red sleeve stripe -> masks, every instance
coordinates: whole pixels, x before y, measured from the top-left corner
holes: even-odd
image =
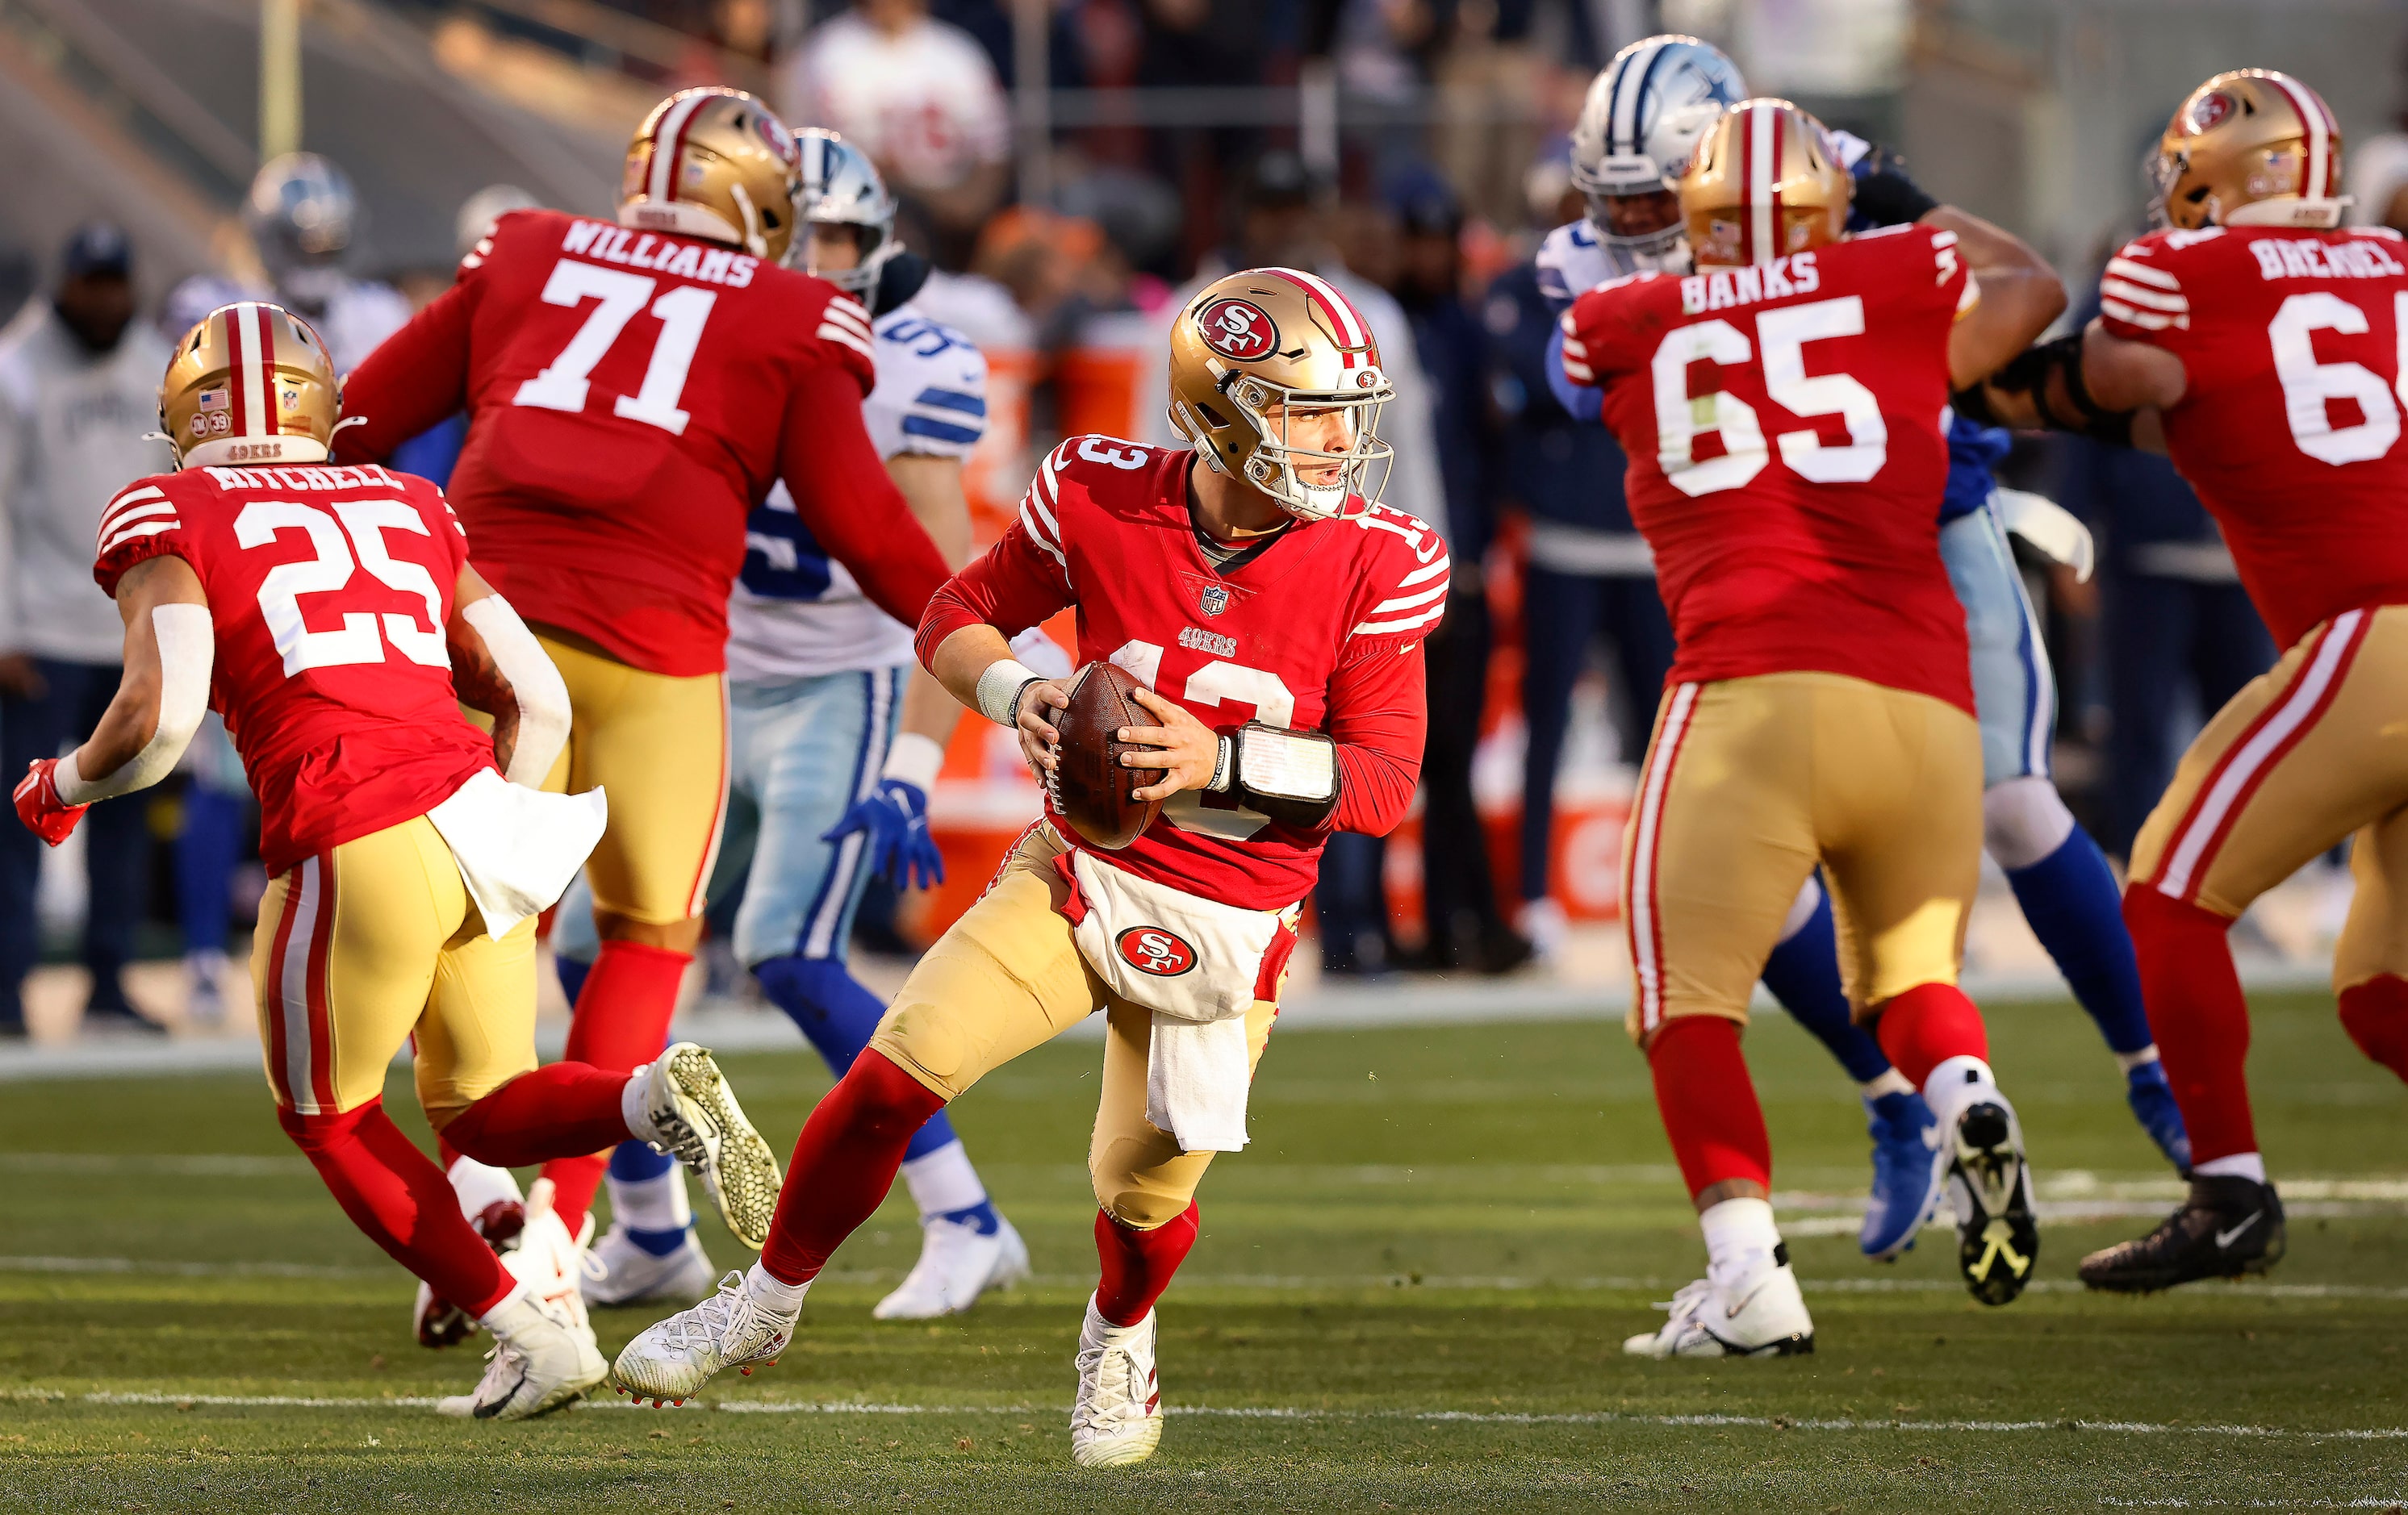
[[[1373,607],[1370,613],[1374,615],[1401,611],[1426,605],[1435,600],[1441,600],[1448,592],[1449,579],[1443,579],[1434,587],[1412,593],[1400,594],[1380,602]]]
[[[1398,588],[1402,589],[1447,574],[1451,565],[1451,556],[1442,556],[1436,562],[1409,573],[1400,579]]]
[[[871,322],[863,307],[849,297],[839,296],[831,300],[824,309],[824,318],[854,329],[865,339],[874,335]]]
[[[106,508],[96,529],[96,538],[107,536],[120,521],[122,513],[131,510],[136,515],[173,514],[173,506],[165,501],[164,492],[156,486],[146,486],[122,493]]]
[[[171,516],[168,520],[143,522],[128,526],[100,544],[97,556],[103,559],[125,542],[178,529],[179,522]]]
[[[1442,601],[1424,611],[1387,621],[1371,620],[1357,624],[1350,629],[1349,636],[1374,635],[1407,631],[1437,622],[1443,616],[1445,607]],[[1444,594],[1442,586],[1439,593]]]
[[[2139,285],[2111,276],[2101,280],[2101,292],[2103,295],[2120,300],[2128,304],[2171,314],[2187,314],[2190,308],[2186,297],[2179,293],[2168,293],[2159,289]]]
[[[2188,314],[2172,315],[2143,309],[2118,300],[2101,296],[2101,313],[2109,319],[2143,330],[2161,331],[2169,328],[2188,329],[2191,323]]]

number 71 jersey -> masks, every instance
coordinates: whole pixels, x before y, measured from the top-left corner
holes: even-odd
[[[1938,513],[1948,473],[1949,340],[1953,323],[1978,297],[1951,232],[1907,224],[1784,257],[1765,266],[1717,269],[1683,278],[1641,273],[1584,293],[1562,319],[1566,376],[1604,391],[1603,417],[1628,455],[1627,493],[1634,521],[1650,544],[1678,642],[1671,680],[1691,683],[1799,670],[1840,673],[1972,708],[1964,615],[1938,555]]]
[[[466,549],[460,528],[439,490],[427,480],[376,466],[199,467],[136,480],[108,504],[98,529],[94,579],[114,597],[120,579],[141,561],[166,554],[182,558],[201,579],[215,633],[210,705],[223,716],[262,808],[262,858],[271,877],[317,852],[424,814],[494,761],[491,739],[465,720],[456,702],[445,632]]]

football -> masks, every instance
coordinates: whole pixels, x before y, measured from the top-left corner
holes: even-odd
[[[1123,766],[1118,760],[1125,750],[1148,750],[1117,739],[1122,727],[1155,724],[1154,718],[1133,698],[1141,684],[1125,669],[1107,662],[1094,662],[1080,671],[1069,689],[1070,704],[1053,718],[1059,736],[1058,763],[1048,782],[1054,808],[1088,844],[1106,850],[1121,850],[1135,840],[1154,821],[1161,803],[1137,800],[1134,791],[1160,779],[1163,770]]]

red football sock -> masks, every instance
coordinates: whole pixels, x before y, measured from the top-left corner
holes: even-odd
[[[1719,1015],[1698,1014],[1670,1019],[1656,1034],[1648,1054],[1658,1107],[1675,1155],[1693,1198],[1711,1185],[1739,1179],[1770,1187],[1770,1159],[1769,1134],[1741,1047],[1739,1023]]]
[[[528,1165],[556,1157],[580,1155],[628,1137],[620,1101],[630,1076],[565,1061],[540,1067],[515,1079],[460,1111],[443,1127],[444,1143],[480,1162],[501,1167]]]
[[[768,1274],[783,1282],[799,1285],[815,1278],[831,1253],[879,1208],[891,1187],[910,1139],[945,1101],[875,1050],[865,1050],[808,1119],[796,1145],[762,1260]]]
[[[1927,983],[1904,991],[1883,1004],[1875,1032],[1880,1047],[1901,1076],[1920,1091],[1934,1066],[1953,1056],[1971,1056],[1988,1061],[1986,1030],[1977,1007],[1953,984]]]
[[[1095,1227],[1101,1278],[1095,1297],[1097,1312],[1111,1324],[1124,1327],[1137,1324],[1152,1310],[1197,1237],[1200,1211],[1193,1199],[1187,1208],[1167,1223],[1143,1231],[1126,1225],[1099,1208]]]
[[[2339,994],[2340,1019],[2351,1038],[2367,1057],[2408,1081],[2408,980],[2386,973],[2344,990]]]
[[[577,1002],[563,1060],[624,1072],[649,1062],[663,1050],[685,967],[693,954],[627,941],[605,940]],[[554,1208],[574,1236],[580,1228],[605,1171],[612,1140],[599,1152],[555,1158],[545,1164],[542,1176],[555,1184]]]
[[[2194,1164],[2258,1151],[2244,1073],[2250,1033],[2246,1003],[2228,945],[2229,918],[2167,896],[2148,884],[2134,882],[2124,893],[2124,914],[2138,957],[2145,1009],[2160,1050],[2162,1065],[2192,1140]]]
[[[464,1219],[457,1195],[441,1171],[396,1128],[377,1099],[341,1115],[306,1116],[280,1108],[280,1123],[308,1158],[353,1223],[437,1294],[480,1317],[509,1293],[514,1282],[494,1253]]]

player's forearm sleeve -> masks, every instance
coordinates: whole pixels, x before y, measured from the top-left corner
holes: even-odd
[[[89,779],[80,774],[74,751],[61,762],[54,778],[61,800],[70,805],[81,805],[138,791],[160,781],[172,772],[198,729],[207,707],[214,654],[213,625],[208,608],[201,604],[171,603],[153,607],[150,625],[158,646],[161,679],[158,714],[153,735],[135,756],[108,775]]]
[[[503,596],[493,593],[467,606],[459,613],[480,635],[496,668],[510,686],[519,712],[519,724],[506,779],[529,788],[541,788],[571,732],[571,707],[565,681],[532,633]]]
[[[932,667],[935,651],[953,634],[971,624],[989,624],[1010,638],[1037,624],[1072,602],[1061,564],[1036,545],[1024,526],[1016,522],[994,546],[946,582],[931,599],[915,635],[915,652],[924,666]]]
[[[895,485],[867,434],[861,413],[861,395],[850,374],[833,366],[819,366],[799,375],[789,402],[781,456],[781,472],[804,523],[832,557],[848,568],[871,602],[907,626],[918,624],[932,596],[950,576],[944,559]]]
[[[463,282],[437,298],[386,340],[342,380],[342,414],[346,422],[333,437],[336,461],[344,463],[384,462],[396,447],[466,407],[469,319],[473,311],[474,285]]]
[[[1587,424],[1601,424],[1603,390],[1577,382],[1566,372],[1564,363],[1565,334],[1559,325],[1550,332],[1543,367],[1551,393],[1573,419]]]
[[[1339,803],[1329,821],[1330,829],[1383,836],[1405,818],[1416,785],[1426,737],[1427,712],[1423,648],[1418,640],[1398,650],[1384,644],[1356,655],[1339,669],[1331,683],[1327,731],[1338,741]]]

